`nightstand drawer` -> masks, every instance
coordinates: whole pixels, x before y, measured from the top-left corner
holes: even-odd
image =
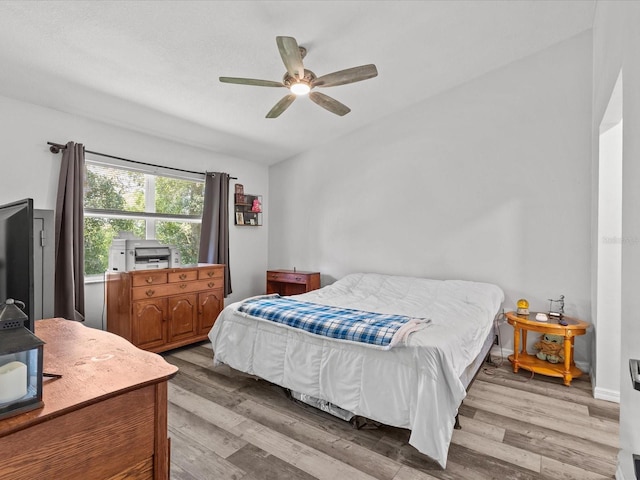
[[[289,273],[267,272],[267,281],[275,281],[289,283],[306,284],[308,281],[308,276],[306,275],[295,273]]]

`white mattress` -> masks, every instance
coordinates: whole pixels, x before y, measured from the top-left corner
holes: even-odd
[[[235,312],[240,302],[230,305],[221,313],[209,334],[213,347],[215,364],[223,364],[298,392],[328,401],[346,410],[388,425],[411,429],[410,444],[435,460],[444,468],[457,410],[465,395],[465,388],[460,378],[479,353],[492,328],[494,318],[504,298],[502,290],[494,284],[454,280],[446,281],[374,274],[357,273],[349,275],[329,286],[294,297],[300,300],[382,313],[394,313],[431,319],[421,330],[410,335],[406,345],[383,350],[364,345],[330,339]]]

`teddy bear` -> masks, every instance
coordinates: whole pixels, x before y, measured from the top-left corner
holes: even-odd
[[[539,359],[547,361],[554,364],[564,360],[564,346],[563,348],[564,337],[560,335],[547,334],[543,334],[539,342],[533,345],[538,351],[536,355]]]

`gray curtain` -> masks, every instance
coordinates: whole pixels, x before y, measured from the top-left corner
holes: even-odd
[[[225,297],[232,293],[229,260],[229,173],[207,172],[205,178],[205,191],[198,262],[202,263],[225,264]]]
[[[55,215],[55,281],[54,316],[79,321],[84,321],[85,310],[84,285],[83,199],[84,173],[84,145],[68,142],[63,152],[58,187]]]

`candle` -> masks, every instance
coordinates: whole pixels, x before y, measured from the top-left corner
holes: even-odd
[[[0,367],[0,403],[5,403],[14,401],[26,395],[27,393],[27,367],[24,363],[17,361],[12,361]]]

